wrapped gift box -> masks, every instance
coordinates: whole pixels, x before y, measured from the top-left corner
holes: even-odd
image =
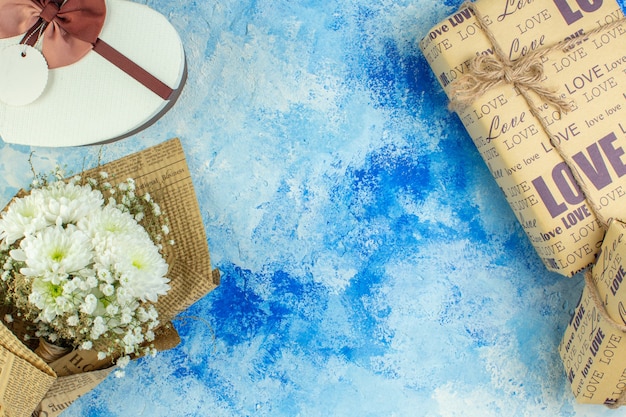
[[[606,218],[622,218],[626,199],[626,94],[626,27],[620,7],[614,0],[590,1],[511,2],[504,0],[478,0],[469,8],[462,9],[437,25],[420,41],[420,47],[445,92],[453,99],[456,86],[473,69],[472,62],[478,56],[501,55],[513,65],[501,70],[503,82],[480,91],[473,101],[457,108],[457,113],[546,267],[569,277],[593,263],[606,229]],[[542,88],[553,90],[557,98],[570,107],[566,114],[519,80],[528,74],[514,74],[516,66],[532,57],[540,67]],[[572,42],[563,50],[565,41]]]
[[[604,404],[610,406],[621,406],[626,400],[626,318],[626,241],[626,224],[614,219],[610,224],[596,264],[587,273],[586,284],[579,302],[567,327],[559,347],[559,352],[564,364],[566,374],[576,399],[581,403]]]
[[[41,50],[50,67],[43,75],[41,94],[31,102],[23,103],[19,101],[40,77],[40,71],[16,70],[16,80],[4,87],[0,77],[0,137],[6,142],[26,145],[55,147],[84,145],[114,140],[131,135],[153,123],[173,106],[180,94],[186,79],[186,63],[183,45],[176,30],[162,15],[145,5],[125,0],[71,0],[64,2],[57,0],[26,0],[12,1],[0,0],[0,64],[2,78],[7,78],[7,61],[20,53],[19,43],[29,37],[25,33],[32,21],[36,25],[42,22],[38,12],[52,3],[61,4],[57,13],[47,13],[53,18],[34,48]],[[68,45],[84,37],[89,49],[77,62],[65,63]],[[81,26],[87,15],[100,13],[101,17],[93,24],[86,24],[76,30],[66,26],[68,22]],[[67,28],[69,35],[54,35],[62,40],[53,42],[54,31],[63,33]],[[90,33],[89,28],[99,25],[101,29]],[[16,88],[8,93],[5,97],[3,88]],[[13,55],[3,55],[2,51],[15,51]],[[29,20],[20,21],[20,17],[31,15]]]
[[[162,325],[156,333],[154,345],[157,350],[165,350],[176,346],[179,341],[178,334],[170,322],[174,317],[219,285],[219,270],[212,270],[207,240],[199,207],[182,147],[178,138],[161,144],[85,172],[86,176],[96,177],[101,170],[122,181],[129,177],[134,178],[138,196],[148,192],[168,216],[170,232],[168,237],[174,240],[175,244],[166,255],[169,266],[170,289],[167,295],[159,297],[156,307]],[[98,360],[96,351],[73,350],[49,365],[44,362],[17,335],[21,334],[19,322],[0,324],[0,410],[9,416],[28,417],[36,409],[40,415],[51,417],[59,414],[77,398],[90,390],[107,377],[111,369],[111,359]]]

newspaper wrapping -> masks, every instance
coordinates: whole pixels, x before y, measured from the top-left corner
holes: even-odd
[[[180,141],[176,138],[85,172],[84,175],[93,175],[103,171],[122,181],[131,176],[135,181],[138,196],[148,191],[169,218],[170,237],[176,243],[166,254],[169,265],[170,290],[166,296],[161,296],[156,306],[162,324],[155,334],[154,347],[160,351],[174,348],[180,341],[178,334],[170,321],[176,316],[219,285],[220,275],[218,269],[212,269],[208,245],[202,218],[184,153]],[[33,346],[27,346],[16,336],[24,333],[19,323],[11,323],[12,329],[0,324],[0,416],[23,417],[56,417],[75,400],[89,391],[106,378],[112,369],[112,358],[98,360],[96,352],[75,349],[48,365],[32,351]]]

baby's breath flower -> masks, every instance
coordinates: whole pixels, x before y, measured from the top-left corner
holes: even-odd
[[[84,313],[89,315],[93,313],[98,305],[98,301],[94,294],[88,294],[80,306],[80,311]]]
[[[130,361],[130,357],[128,356],[123,356],[117,361],[117,365],[122,369],[126,367],[129,363]]]

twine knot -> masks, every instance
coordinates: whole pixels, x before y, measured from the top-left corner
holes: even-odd
[[[542,84],[544,80],[544,72],[540,53],[535,53],[525,56],[513,62],[507,58],[490,55],[479,55],[470,61],[468,71],[465,75],[456,80],[452,85],[450,106],[452,110],[457,111],[461,110],[475,100],[481,97],[485,91],[503,84],[511,84],[521,91],[533,91],[543,100],[557,108],[559,112],[569,112],[572,104],[562,99],[560,95],[551,90],[545,88]]]

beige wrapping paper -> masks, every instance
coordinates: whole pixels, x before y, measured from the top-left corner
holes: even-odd
[[[10,331],[4,326],[0,324],[0,415],[14,417],[28,417],[54,382],[56,377],[52,369],[28,348]]]
[[[572,106],[570,112],[563,114],[535,93],[518,84],[507,82],[485,90],[470,104],[457,113],[544,264],[550,270],[569,277],[594,262],[605,232],[605,219],[623,218],[626,199],[626,63],[626,24],[622,24],[623,14],[615,0],[568,0],[538,1],[478,0],[472,5],[480,12],[484,26],[479,23],[473,10],[463,8],[433,28],[420,43],[420,47],[446,93],[451,96],[455,83],[469,72],[471,60],[480,55],[493,55],[496,49],[484,31],[490,31],[506,59],[518,62],[538,51],[549,51],[538,60],[543,69],[542,87],[554,90],[562,101]],[[575,42],[566,50],[552,48],[567,39]],[[514,74],[508,69],[502,73],[504,78],[523,78],[526,74]],[[531,103],[520,93],[522,89],[528,93]]]
[[[155,333],[154,347],[159,351],[176,347],[180,339],[170,320],[219,285],[220,273],[211,267],[210,256],[202,218],[183,150],[179,139],[174,139],[88,171],[83,174],[94,176],[103,170],[120,183],[130,177],[135,180],[138,196],[148,191],[169,219],[170,237],[176,244],[167,251],[171,289],[166,296],[161,296],[156,306],[162,324]],[[5,326],[0,326],[0,409],[8,417],[27,417],[33,415],[57,416],[76,399],[90,390],[107,377],[111,369],[111,359],[98,360],[96,352],[90,351],[74,350],[49,365],[45,363],[27,347]],[[15,326],[15,333],[20,333],[19,326]],[[13,366],[3,366],[10,361]]]
[[[626,287],[624,280],[626,276],[626,224],[618,221],[612,221],[606,235],[597,262],[587,274],[585,288],[559,346],[559,352],[562,359],[567,377],[577,401],[582,403],[603,404],[613,407],[623,405],[625,401],[626,377]]]

